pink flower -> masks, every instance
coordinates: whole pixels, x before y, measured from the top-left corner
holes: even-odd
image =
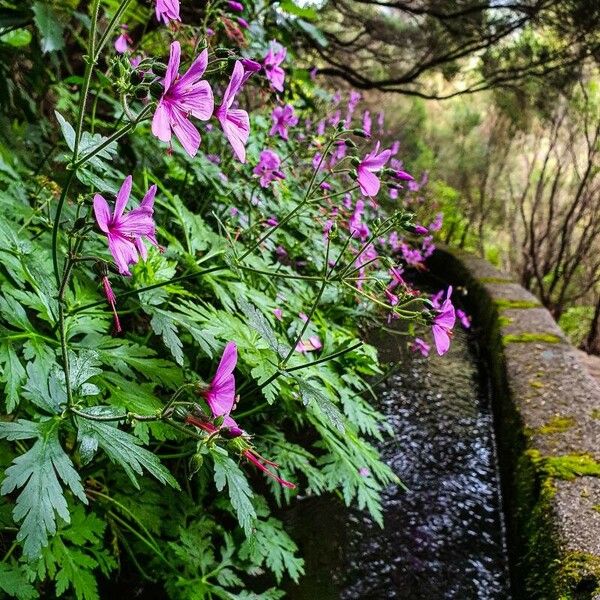
[[[425,235],[427,234],[429,230],[425,227],[419,224],[415,224],[417,225],[414,225],[414,233],[418,235]]]
[[[316,336],[312,336],[306,340],[302,340],[297,343],[295,350],[298,352],[303,353],[310,352],[322,349],[322,343],[319,337],[315,335]]]
[[[237,21],[241,28],[245,29],[249,29],[249,24],[245,19],[241,17],[237,17]]]
[[[259,182],[261,187],[268,188],[271,182],[277,179],[284,179],[285,176],[279,169],[281,161],[278,155],[271,150],[267,149],[261,152],[259,162],[253,170],[254,174],[260,177]]]
[[[299,314],[300,319],[304,322],[306,323],[309,319],[307,315],[305,313],[301,312]]]
[[[245,162],[245,145],[249,137],[250,127],[248,114],[245,110],[231,108],[236,95],[244,83],[244,77],[245,71],[242,62],[236,60],[229,84],[223,96],[221,105],[216,109],[214,113],[220,124],[226,137],[230,143],[236,156],[241,163]]]
[[[400,148],[400,142],[396,140],[397,141],[394,141],[391,147],[391,153],[392,155],[396,155],[398,152]]]
[[[471,324],[471,319],[464,311],[460,309],[456,309],[456,316],[459,320],[463,328],[468,329],[470,328]]]
[[[389,269],[389,273],[393,280],[388,284],[387,289],[391,290],[395,289],[399,285],[405,285],[405,282],[402,276],[403,271],[402,267],[392,267]]]
[[[371,472],[369,468],[367,467],[361,467],[358,471],[359,475],[362,477],[369,477],[371,474]]]
[[[364,196],[375,196],[379,192],[380,186],[380,179],[374,174],[383,168],[389,159],[391,154],[390,149],[379,153],[380,142],[377,143],[373,151],[365,156],[359,164],[357,168],[357,177],[359,186]]]
[[[415,338],[411,347],[411,351],[415,352],[419,352],[425,357],[429,356],[430,349],[430,345],[420,338]]]
[[[399,169],[394,172],[394,176],[397,180],[402,181],[414,181],[414,177],[405,171]]]
[[[132,177],[128,176],[124,181],[117,195],[114,210],[112,216],[107,202],[101,195],[96,194],[93,201],[94,210],[97,223],[101,231],[107,235],[109,248],[117,266],[120,274],[130,276],[129,265],[137,263],[140,255],[144,261],[147,256],[147,251],[142,238],[147,238],[153,245],[158,246],[155,236],[155,225],[153,219],[153,206],[156,189],[156,184],[150,187],[139,206],[125,214],[124,213],[132,188]]]
[[[234,0],[228,0],[227,4],[229,8],[233,11],[239,12],[243,12],[244,8],[243,4]]]
[[[433,232],[435,231],[439,231],[441,229],[443,222],[443,214],[438,212],[434,220],[429,226],[429,230]]]
[[[180,16],[180,4],[179,0],[156,0],[155,12],[157,20],[162,21],[166,26],[171,20],[176,21],[181,21]]]
[[[329,235],[332,230],[334,225],[334,221],[330,219],[328,219],[325,223],[323,227],[323,234],[325,239],[329,239]]]
[[[115,42],[114,47],[119,54],[123,54],[129,50],[129,45],[133,42],[127,33],[127,25],[123,24],[121,27],[121,32]]]
[[[263,63],[267,79],[268,79],[273,89],[282,93],[284,88],[285,72],[280,65],[285,59],[287,52],[285,48],[275,41],[272,41],[268,51],[264,58]]]
[[[423,256],[419,250],[411,248],[406,244],[402,243],[400,247],[403,257],[407,264],[414,266],[420,265],[424,260]]]
[[[118,314],[116,310],[116,297],[113,291],[109,280],[107,275],[103,275],[101,281],[106,300],[110,307],[113,313],[114,323],[116,333],[120,333],[122,330]]]
[[[237,348],[235,342],[229,342],[226,346],[215,374],[211,382],[206,389],[201,392],[211,411],[214,418],[219,417],[223,417],[223,426],[227,428],[229,435],[235,437],[243,434],[243,431],[237,424],[230,414],[234,407],[235,399],[235,378],[233,374],[237,363]]]
[[[392,293],[388,288],[385,289],[385,294],[391,306],[395,306],[398,304],[399,300],[398,296]]]
[[[370,137],[371,136],[372,122],[370,112],[371,111],[365,110],[363,114],[362,124],[362,128],[366,134],[366,135]]]
[[[447,291],[446,298],[443,302],[438,310],[438,314],[433,318],[432,331],[437,352],[440,356],[446,353],[450,346],[450,339],[456,318],[455,309],[450,299],[452,292],[452,287],[450,286]]]
[[[277,320],[282,321],[282,318],[283,312],[281,308],[277,308],[273,310],[273,312],[274,314],[277,319]]]
[[[163,142],[170,142],[173,132],[190,156],[195,156],[200,145],[201,140],[199,132],[189,120],[190,115],[204,121],[209,120],[212,115],[214,104],[212,91],[208,82],[201,79],[208,63],[208,53],[206,48],[193,63],[183,76],[179,76],[180,55],[181,51],[179,42],[175,41],[171,44],[169,61],[163,83],[164,92],[158,103],[152,122],[152,133]]]
[[[246,58],[242,58],[241,62],[244,69],[244,74],[242,80],[242,85],[246,83],[246,82],[253,74],[259,72],[263,66],[259,62]]]
[[[265,222],[268,226],[273,227],[277,227],[279,224],[278,220],[273,216],[268,217]]]
[[[281,139],[288,140],[288,127],[297,125],[298,119],[295,115],[293,106],[287,103],[284,107],[279,106],[275,107],[271,115],[273,122],[272,128],[268,134],[272,136],[276,134],[280,135]]]

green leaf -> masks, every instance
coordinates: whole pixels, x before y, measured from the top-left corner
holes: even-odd
[[[83,502],[88,504],[80,478],[71,461],[60,445],[57,421],[48,421],[35,425],[20,421],[22,429],[37,427],[37,440],[30,450],[14,459],[11,466],[7,470],[0,491],[4,495],[9,494],[18,489],[23,488],[16,501],[13,516],[16,522],[23,521],[17,536],[17,541],[23,541],[23,554],[30,559],[37,558],[48,542],[48,535],[56,534],[56,515],[68,524],[70,516],[66,500],[59,479]],[[4,428],[0,423],[0,437],[15,439],[13,428]]]
[[[66,120],[59,112],[55,110],[55,115],[59,123],[64,138],[67,145],[70,150],[73,150],[75,144],[75,140],[76,134],[74,129],[70,123],[66,121]]]
[[[302,30],[320,46],[324,48],[328,46],[328,41],[322,31],[321,31],[311,23],[301,19],[297,19],[296,23]]]
[[[18,29],[2,35],[1,42],[5,43],[14,47],[21,47],[29,45],[31,41],[32,37],[30,31],[26,29]]]
[[[306,20],[313,21],[317,19],[317,11],[313,8],[309,6],[299,6],[292,0],[283,0],[279,3],[282,10],[292,15]]]
[[[250,325],[268,344],[271,349],[279,354],[283,358],[289,353],[289,346],[282,344],[278,342],[276,334],[263,314],[254,306],[248,302],[241,296],[237,301],[242,312],[248,320]]]
[[[67,399],[64,383],[64,375],[55,364],[49,373],[46,371],[44,363],[40,361],[27,363],[27,382],[23,389],[23,395],[34,404],[50,414],[59,414],[64,406],[66,405]]]
[[[70,379],[72,388],[75,392],[81,390],[83,395],[94,395],[93,391],[85,387],[88,380],[93,377],[102,373],[102,369],[98,368],[99,362],[99,355],[95,351],[86,349],[77,354],[73,352],[69,352],[69,367]]]
[[[53,52],[64,48],[63,30],[63,26],[50,6],[46,3],[38,1],[33,4],[32,9],[34,13],[34,21],[41,35],[40,45],[43,53]]]
[[[296,377],[302,399],[305,404],[311,404],[319,411],[324,414],[335,428],[341,432],[344,432],[344,416],[331,400],[320,390],[309,382]]]
[[[261,520],[255,521],[254,536],[244,542],[240,549],[240,558],[249,559],[256,565],[264,564],[274,573],[278,583],[282,580],[284,573],[287,572],[294,582],[298,583],[299,577],[304,573],[303,560],[295,555],[298,551],[298,547],[285,531],[281,522],[272,517],[265,521]]]
[[[5,341],[0,347],[0,364],[4,364],[1,374],[1,379],[5,384],[5,401],[7,414],[12,413],[18,405],[19,401],[19,391],[26,374],[25,370],[10,341]]]
[[[31,584],[27,581],[27,576],[22,566],[12,565],[4,563],[0,563],[0,590],[12,597],[22,600],[32,600],[38,598],[39,594]]]
[[[244,474],[235,462],[227,456],[218,452],[212,452],[214,463],[214,479],[217,490],[222,491],[227,484],[231,504],[237,516],[238,521],[247,536],[251,536],[256,517],[256,513],[251,501],[253,495],[252,491]]]
[[[173,320],[168,313],[159,309],[154,309],[150,325],[155,333],[161,336],[165,344],[170,351],[178,365],[182,366],[184,357],[182,349],[183,345],[178,335],[177,328]]]
[[[136,437],[123,431],[119,430],[117,426],[109,422],[95,421],[83,418],[77,418],[78,430],[78,440],[84,444],[86,454],[94,450],[93,443],[102,448],[112,461],[118,464],[123,468],[135,487],[140,489],[135,474],[142,475],[144,468],[162,483],[167,484],[176,489],[180,489],[178,483],[168,470],[161,464],[158,456],[139,446],[140,442]],[[92,407],[84,410],[91,415],[103,414],[105,407]]]

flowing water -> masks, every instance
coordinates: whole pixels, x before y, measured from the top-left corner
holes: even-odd
[[[306,576],[285,596],[293,600],[334,600],[382,599],[425,600],[458,599],[509,600],[509,581],[490,398],[486,380],[481,371],[477,345],[469,335],[457,327],[450,351],[443,358],[433,354],[429,359],[401,352],[396,337],[390,336],[378,344],[383,359],[396,362],[400,368],[377,387],[380,407],[394,433],[378,445],[385,461],[408,487],[408,491],[393,485],[385,491],[383,498],[385,529],[380,529],[365,513],[344,507],[336,498],[312,498],[298,502],[286,518],[306,560]]]

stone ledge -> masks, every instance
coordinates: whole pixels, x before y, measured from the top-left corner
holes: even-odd
[[[571,346],[550,314],[533,295],[486,261],[464,252],[439,248],[428,263],[432,270],[443,274],[448,281],[467,290],[465,301],[481,330],[483,345],[487,351],[494,391],[494,406],[514,598],[577,600],[600,600],[600,418],[600,388],[581,363],[576,350]]]

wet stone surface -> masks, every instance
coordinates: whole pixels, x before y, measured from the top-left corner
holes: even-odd
[[[507,599],[509,586],[500,507],[500,501],[489,398],[482,382],[471,342],[457,329],[451,351],[444,357],[397,356],[393,347],[386,347],[387,354],[402,366],[379,387],[380,407],[394,433],[379,445],[384,458],[410,490],[394,486],[386,490],[383,499],[385,529],[381,530],[365,513],[345,508],[333,499],[312,499],[300,504],[290,519],[297,540],[307,560],[307,574],[298,587],[290,590],[289,598],[303,600],[308,598],[349,600],[379,598],[420,600],[457,599]]]

